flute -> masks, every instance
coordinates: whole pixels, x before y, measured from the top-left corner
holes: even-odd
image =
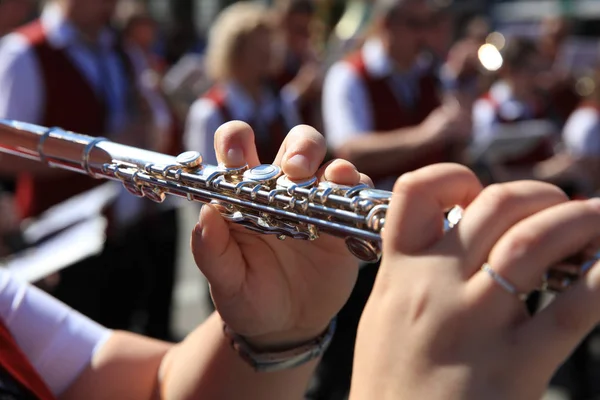
[[[363,184],[351,187],[327,182],[318,182],[316,177],[301,181],[291,181],[277,165],[265,164],[255,167],[230,168],[205,164],[200,153],[191,150],[175,157],[116,143],[101,137],[92,137],[58,128],[51,128],[10,120],[0,120],[0,151],[44,163],[49,166],[88,175],[92,178],[119,181],[132,195],[160,203],[169,195],[186,198],[190,201],[214,204],[225,219],[258,233],[276,236],[280,239],[316,240],[322,232],[344,239],[349,251],[361,261],[376,262],[381,258],[381,234],[384,228],[386,215],[392,196],[391,192],[372,188]],[[576,271],[557,267],[549,270],[541,290],[561,291],[567,288],[579,275],[594,263],[589,261]],[[459,207],[449,212],[445,221],[445,229],[450,229],[460,222],[462,215]]]

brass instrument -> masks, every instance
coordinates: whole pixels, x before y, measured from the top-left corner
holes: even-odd
[[[165,200],[167,194],[198,202],[214,204],[226,220],[239,224],[255,232],[274,235],[283,240],[287,237],[303,240],[316,240],[322,232],[343,238],[352,254],[362,261],[375,262],[381,258],[381,235],[392,192],[374,189],[362,184],[353,187],[318,181],[314,178],[295,183],[286,177],[278,166],[266,164],[255,167],[229,168],[204,164],[199,152],[187,152],[175,157],[120,144],[101,138],[91,137],[57,128],[48,128],[16,121],[0,120],[0,152],[42,162],[49,166],[86,174],[93,178],[120,181],[130,194],[160,203]],[[578,273],[557,268],[549,270],[542,290],[562,291],[597,260],[593,259],[583,266]],[[461,213],[458,207],[448,214],[445,227],[449,230],[460,221]]]

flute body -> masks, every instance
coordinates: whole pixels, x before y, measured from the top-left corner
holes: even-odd
[[[373,189],[364,184],[352,187],[317,181],[314,177],[301,182],[289,180],[278,166],[266,164],[255,167],[230,168],[204,164],[198,152],[186,152],[176,157],[119,144],[103,138],[92,137],[58,128],[51,128],[10,120],[0,120],[0,152],[39,161],[49,166],[88,175],[92,178],[119,181],[134,196],[147,198],[158,203],[163,202],[168,194],[194,201],[214,204],[226,220],[234,222],[256,232],[274,235],[281,239],[289,238],[315,241],[322,232],[343,238],[352,254],[363,261],[376,262],[381,256],[381,232],[384,226],[386,213],[392,192]]]

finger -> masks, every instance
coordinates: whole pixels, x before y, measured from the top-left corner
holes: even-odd
[[[202,205],[199,221],[193,231],[191,239],[191,248],[195,262],[210,283],[213,296],[228,298],[238,293],[243,284],[245,275],[244,264],[242,254],[236,242],[231,236],[229,226],[216,209],[211,205]]]
[[[524,181],[489,186],[475,199],[463,213],[461,221],[449,237],[448,245],[460,247],[463,251],[465,274],[468,278],[479,269],[483,263],[488,262],[488,255],[498,240],[513,226],[520,221],[546,208],[568,201],[568,197],[557,187],[545,183]]]
[[[390,207],[387,213],[385,229],[383,233],[383,242],[384,254],[400,252],[407,254],[420,252],[429,247],[443,235],[444,222],[444,212],[448,209],[457,205],[465,207],[479,194],[482,189],[481,184],[473,173],[465,167],[455,164],[435,164],[404,175],[396,182]]]
[[[524,350],[528,351],[529,359],[534,360],[540,365],[556,366],[566,359],[579,343],[600,321],[600,308],[596,306],[600,301],[600,266],[597,262],[592,269],[567,291],[558,295],[555,300],[519,329],[517,339],[526,345]],[[594,204],[587,204],[587,210],[579,209],[582,215],[576,218],[580,222],[575,230],[582,230],[577,233],[579,240],[569,239],[570,244],[565,255],[576,251],[576,241],[583,245],[589,240],[598,238],[600,234],[600,204],[597,200]],[[567,232],[575,233],[574,229]],[[573,224],[567,228],[573,229]]]
[[[568,202],[540,212],[515,225],[500,239],[490,254],[490,264],[496,273],[511,283],[519,293],[528,293],[540,287],[543,275],[547,272],[552,265],[561,263],[565,259],[577,253],[586,247],[600,235],[600,206],[594,207],[592,202]],[[494,293],[493,298],[498,307],[507,306],[507,293],[501,289],[489,276],[482,272],[473,277],[471,284],[485,293]]]
[[[361,173],[360,176],[360,183],[365,184],[370,187],[372,188],[374,187],[374,183],[373,181],[368,175]]]
[[[221,125],[215,133],[214,146],[218,162],[229,168],[237,168],[242,167],[247,164],[251,167],[259,166],[260,164],[255,143],[255,138],[253,130],[247,123],[239,121],[232,121]]]
[[[347,186],[354,186],[359,184],[363,184],[373,188],[374,184],[371,178],[365,174],[359,173],[355,166],[348,161],[341,159],[336,159],[328,162],[320,168],[317,173],[317,177],[319,181],[326,181]]]
[[[326,143],[324,137],[312,127],[305,125],[300,125],[293,128],[286,137],[275,160],[275,164],[281,166],[284,173],[292,180],[300,180],[314,177],[326,154]]]
[[[354,186],[360,183],[362,177],[354,165],[348,161],[341,159],[336,159],[328,162],[319,169],[316,176],[321,181],[327,181],[341,185]]]

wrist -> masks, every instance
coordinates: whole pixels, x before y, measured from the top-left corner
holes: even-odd
[[[311,336],[307,339],[309,331],[284,333],[273,335],[264,335],[253,338],[253,343],[237,334],[224,323],[224,334],[230,341],[231,346],[238,355],[257,372],[270,372],[296,368],[322,356],[329,346],[336,328],[336,319],[334,318],[325,331],[316,336]]]

